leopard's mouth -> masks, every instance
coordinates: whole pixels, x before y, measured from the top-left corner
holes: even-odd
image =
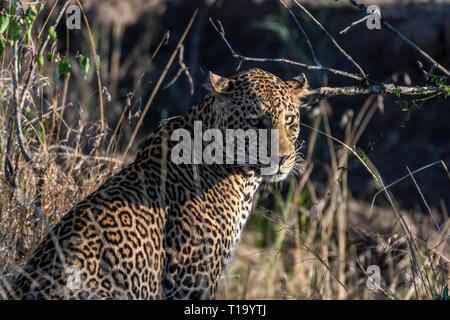
[[[259,173],[261,176],[264,182],[270,182],[268,183],[278,182],[283,180],[287,178],[291,172],[293,168],[293,160],[291,164],[284,165],[282,166],[278,165],[266,166],[260,168]]]
[[[281,181],[287,178],[290,175],[287,173],[275,173],[277,174],[269,175],[262,176],[264,182],[273,183]]]
[[[305,159],[300,151],[300,147],[295,151],[295,156],[288,158],[285,163],[277,164],[280,161],[271,161],[271,163],[266,165],[260,164],[251,164],[247,163],[233,166],[235,168],[245,168],[246,170],[253,171],[257,176],[261,177],[263,182],[272,183],[279,182],[287,178],[292,175],[301,176],[305,169],[306,160]]]
[[[297,151],[294,158],[286,164],[281,166],[279,165],[272,169],[271,174],[262,174],[262,170],[259,171],[259,173],[263,179],[264,182],[273,183],[281,181],[287,178],[292,175],[300,176],[304,172],[305,168],[306,161],[301,153]]]

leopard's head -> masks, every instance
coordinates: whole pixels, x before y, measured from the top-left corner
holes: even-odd
[[[263,164],[259,161],[255,164],[251,164],[247,155],[244,167],[248,169],[256,169],[265,182],[274,182],[283,180],[292,173],[300,174],[303,170],[304,161],[300,151],[298,139],[300,131],[300,113],[301,97],[307,87],[306,77],[284,81],[272,74],[259,69],[252,69],[228,78],[211,73],[209,75],[209,82],[207,86],[214,97],[213,104],[215,126],[221,129],[239,129],[257,132],[258,142],[258,153],[260,148],[259,141],[261,128],[270,135],[277,132],[278,150],[277,154],[272,153],[276,158],[270,162],[271,169],[264,171],[268,164]],[[267,148],[271,148],[274,142],[271,138],[267,137]],[[252,155],[252,149],[247,149],[248,154]],[[250,140],[246,138],[246,144]],[[240,154],[236,151],[235,155]]]

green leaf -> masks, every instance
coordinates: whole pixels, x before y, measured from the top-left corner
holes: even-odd
[[[400,90],[402,89],[396,86],[394,88],[394,94],[398,97],[400,97],[402,91]]]
[[[57,38],[55,26],[54,25],[50,27],[49,30],[49,35],[52,42],[54,42],[56,39]]]
[[[28,108],[25,108],[24,112],[29,115],[33,117],[38,117],[38,114],[31,109],[32,108],[26,107]]]
[[[5,47],[5,43],[1,38],[0,41],[0,59],[4,58],[3,57]]]
[[[80,62],[82,74],[85,80],[89,72],[90,67],[90,63],[89,58],[82,55],[80,55]]]
[[[46,55],[47,60],[50,62],[52,62],[53,56],[52,52],[50,51],[48,51]]]
[[[62,58],[58,63],[58,73],[59,75],[63,75],[67,73],[70,73],[70,68],[71,68],[70,64],[70,60],[67,58]]]
[[[26,44],[30,43],[31,39],[32,24],[31,26],[30,24],[26,32],[26,34],[25,44]]]
[[[38,138],[41,145],[45,145],[45,128],[44,128],[46,120],[48,120],[49,119],[45,119],[42,123],[38,123],[37,125],[32,125],[32,128],[33,130],[36,134]]]
[[[26,140],[30,139],[31,135],[31,132],[28,130],[23,129],[22,131],[23,135],[24,136]]]
[[[41,145],[44,145],[45,143],[44,131],[41,125],[38,125],[40,126],[34,128],[38,137],[39,141]]]
[[[40,70],[44,63],[44,59],[42,55],[40,54],[39,53],[36,57],[36,61],[38,65],[39,69]]]
[[[8,39],[13,43],[19,39],[20,26],[19,25],[16,20],[12,19],[11,19],[9,23],[9,30]]]
[[[361,151],[360,157],[363,162],[366,162],[367,158],[366,159],[366,155],[364,151]]]
[[[4,14],[0,16],[0,34],[2,34],[7,30],[9,22],[9,17],[5,14]]]
[[[58,120],[62,122],[68,129],[69,127],[68,123],[64,120],[64,119],[61,114],[57,111],[55,112],[57,119],[58,117]],[[49,125],[48,123],[47,128]]]
[[[37,15],[37,11],[34,5],[35,4],[31,4],[29,8],[27,9],[26,14],[27,22],[30,26],[33,23]]]
[[[9,14],[12,16],[14,16],[16,12],[17,7],[16,5],[12,5],[9,11]]]

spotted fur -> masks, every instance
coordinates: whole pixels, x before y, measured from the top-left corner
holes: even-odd
[[[267,72],[256,68],[228,78],[210,74],[209,93],[183,115],[166,121],[149,137],[132,163],[107,180],[101,187],[71,209],[52,230],[35,251],[13,285],[12,298],[33,299],[214,299],[218,279],[230,258],[249,215],[259,186],[264,181],[280,181],[292,173],[301,171],[300,158],[296,145],[300,129],[299,99],[306,86],[306,81],[291,80],[286,82]],[[194,121],[202,121],[204,130],[210,128],[228,129],[275,128],[279,130],[279,154],[282,160],[275,175],[262,177],[257,166],[207,165],[174,164],[170,159],[170,153],[175,143],[169,138],[175,129],[183,128],[192,133]]]

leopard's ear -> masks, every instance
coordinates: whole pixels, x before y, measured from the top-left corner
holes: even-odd
[[[230,93],[233,91],[234,85],[234,80],[223,77],[215,74],[211,72],[209,72],[209,83],[207,83],[207,86],[210,91],[221,95],[225,95]]]
[[[305,75],[302,72],[301,76],[296,77],[290,80],[286,81],[286,83],[289,87],[290,88],[293,95],[298,98],[301,98],[304,92],[307,90],[308,86],[308,81]]]

